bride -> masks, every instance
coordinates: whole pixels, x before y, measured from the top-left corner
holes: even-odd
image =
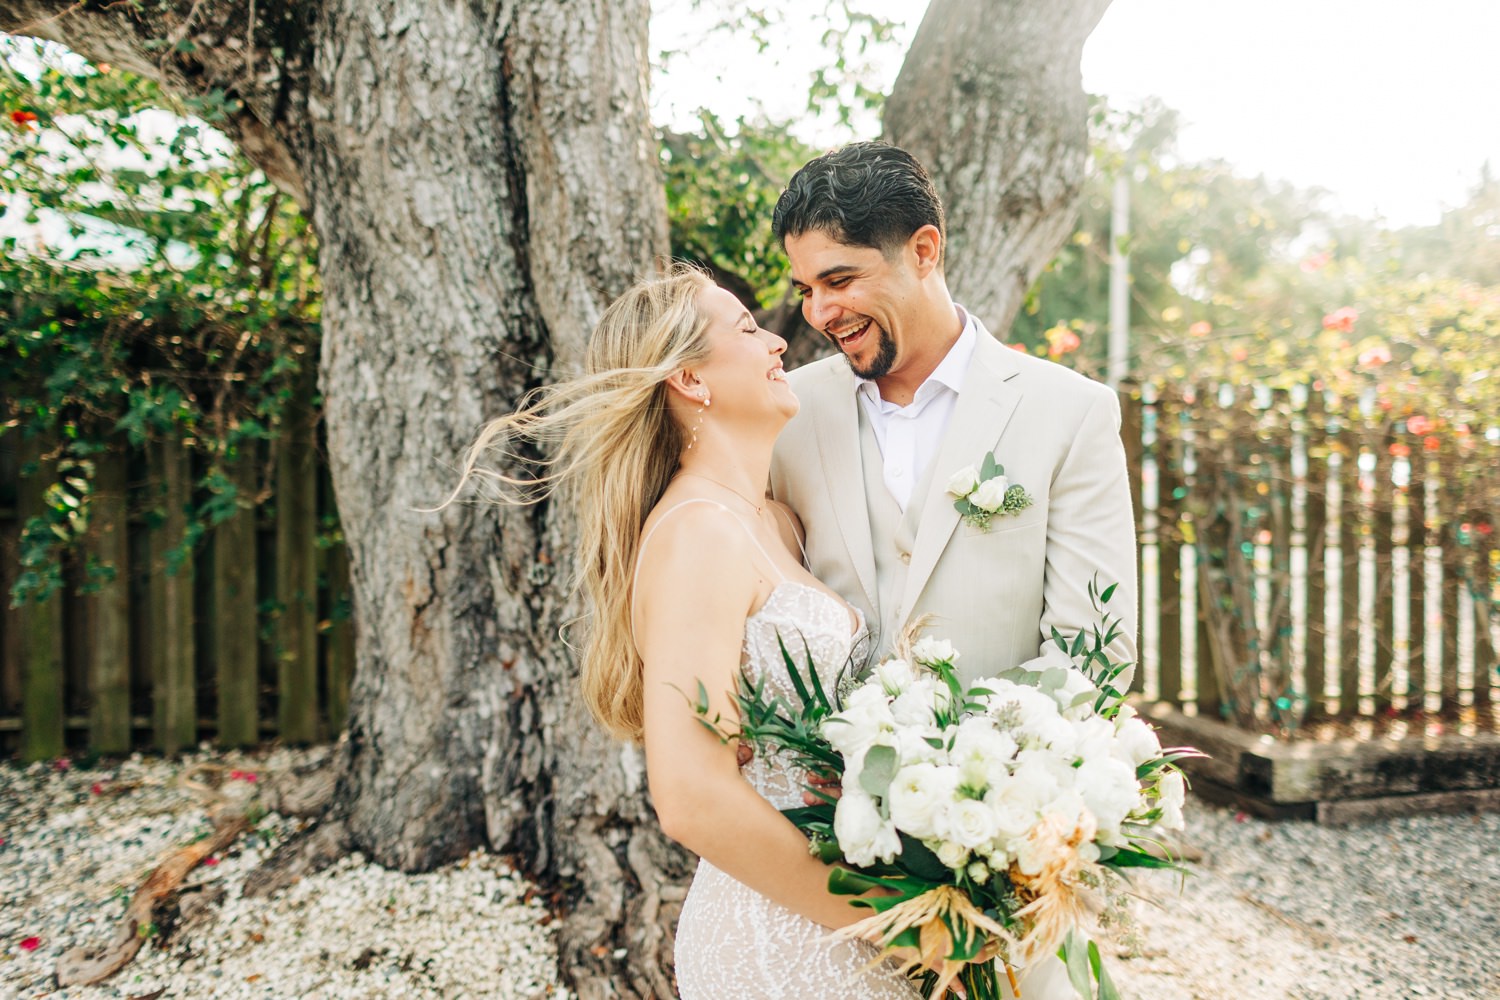
[[[765,496],[773,443],[799,405],[781,369],[785,341],[760,327],[733,295],[696,270],[682,268],[639,284],[610,305],[591,337],[582,377],[537,391],[518,412],[489,424],[465,459],[465,476],[487,477],[513,502],[530,502],[558,487],[573,491],[580,525],[576,565],[594,612],[581,667],[584,696],[596,719],[616,736],[644,744],[651,797],[664,832],[701,858],[678,924],[675,952],[677,982],[684,1000],[794,998],[915,999],[921,994],[865,941],[829,941],[829,932],[869,914],[827,891],[828,867],[809,854],[806,839],[778,810],[802,804],[804,776],[772,757],[738,765],[735,745],[726,746],[700,724],[682,692],[708,691],[710,717],[735,718],[730,694],[742,669],[788,698],[793,694],[779,652],[778,635],[804,643],[826,686],[867,643],[863,616],[804,569],[796,516]],[[515,440],[551,442],[554,455],[540,479],[519,480],[483,468],[487,454]]]

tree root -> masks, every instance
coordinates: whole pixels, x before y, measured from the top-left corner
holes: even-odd
[[[122,921],[109,941],[100,947],[79,946],[69,950],[58,961],[56,975],[59,986],[94,985],[112,976],[132,960],[145,940],[158,910],[171,898],[186,875],[206,857],[224,851],[249,825],[248,817],[243,813],[218,821],[211,837],[178,848],[160,863],[132,897]]]

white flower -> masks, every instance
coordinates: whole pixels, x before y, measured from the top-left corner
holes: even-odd
[[[948,762],[948,755],[943,746],[943,731],[934,725],[901,727],[894,733],[898,757],[902,764],[923,763],[942,764]],[[939,744],[935,747],[929,740],[936,740]]]
[[[890,706],[891,714],[897,726],[928,726],[934,723],[934,707],[947,707],[947,688],[940,689],[937,683],[931,676],[925,676],[912,681]]]
[[[1181,771],[1169,770],[1159,780],[1157,787],[1162,814],[1160,825],[1167,829],[1180,830],[1184,828],[1183,808],[1185,801],[1185,782]]]
[[[952,475],[947,485],[947,492],[957,498],[961,499],[970,495],[979,485],[979,471],[970,464]]]
[[[988,513],[996,513],[1002,508],[1006,492],[1009,487],[1008,479],[1004,476],[996,476],[982,483],[967,498],[972,505]]]
[[[881,819],[874,799],[857,789],[849,788],[844,791],[835,809],[834,832],[844,856],[853,864],[864,866],[873,864],[877,859],[888,864],[901,850],[899,837],[893,824]]]
[[[912,646],[912,657],[920,663],[928,665],[935,665],[941,663],[955,663],[960,655],[949,641],[937,639],[930,636],[924,636]]]
[[[934,851],[940,862],[950,869],[957,871],[965,867],[969,859],[970,853],[968,849],[962,845],[951,841],[942,841],[935,846]]]
[[[991,870],[983,861],[974,861],[968,866],[967,873],[969,878],[977,884],[982,885],[986,883],[989,879],[991,874]]]
[[[824,721],[821,734],[836,749],[847,757],[862,752],[883,733],[889,732],[896,727],[888,702],[879,686],[866,684],[849,695],[842,710]]]
[[[1121,823],[1141,804],[1140,788],[1132,768],[1113,756],[1100,759],[1087,760],[1078,767],[1075,787],[1098,824],[1098,839],[1104,843],[1118,842]]]
[[[1011,737],[996,730],[989,718],[981,716],[967,718],[959,725],[950,756],[952,763],[959,768],[962,783],[971,788],[984,789],[1006,779],[1009,774],[1009,766],[1017,750],[1017,744]]]
[[[1116,746],[1117,754],[1134,768],[1161,755],[1161,746],[1158,738],[1150,726],[1139,717],[1132,717],[1118,723],[1116,731]]]
[[[1073,751],[1074,757],[1085,761],[1112,757],[1119,758],[1116,733],[1114,726],[1110,721],[1098,716],[1090,716],[1072,724],[1076,738]]]
[[[890,787],[888,802],[891,818],[900,829],[920,839],[932,838],[936,833],[936,820],[939,812],[951,801],[958,786],[958,774],[955,768],[924,763],[905,765],[897,773]]]
[[[1051,692],[1063,716],[1071,720],[1080,720],[1093,713],[1093,705],[1099,691],[1084,673],[1076,669],[1068,669],[1063,684]],[[1080,700],[1079,696],[1088,693],[1090,698],[1076,705],[1073,703]]]
[[[945,840],[952,841],[969,849],[979,848],[993,840],[999,831],[998,824],[993,811],[981,801],[967,798],[954,800],[940,815],[937,823],[939,835]]]
[[[882,662],[875,669],[875,676],[886,694],[892,697],[898,696],[917,678],[912,665],[903,659],[893,657]]]

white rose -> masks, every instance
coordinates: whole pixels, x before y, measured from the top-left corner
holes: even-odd
[[[893,697],[897,696],[916,680],[916,674],[910,663],[901,658],[891,658],[877,665],[875,669],[876,678],[887,695]]]
[[[1077,781],[1075,787],[1098,824],[1099,840],[1104,843],[1118,842],[1121,824],[1141,803],[1140,789],[1132,767],[1113,757],[1084,761],[1077,769]]]
[[[943,731],[934,726],[901,727],[894,734],[899,760],[904,764],[921,763],[941,764],[948,762],[948,756],[942,744]],[[928,739],[934,739],[940,741],[938,746],[933,746]]]
[[[999,831],[997,821],[992,810],[981,801],[967,798],[954,800],[941,814],[937,823],[939,835],[945,840],[954,842],[970,849],[976,849],[991,842]]]
[[[947,492],[957,498],[965,498],[979,486],[979,471],[970,464],[952,475],[947,485]]]
[[[978,861],[974,861],[968,866],[967,873],[969,878],[975,883],[979,885],[984,885],[989,879],[991,874],[991,870],[984,862]]]
[[[861,752],[884,733],[892,731],[896,726],[886,697],[879,686],[867,684],[855,690],[846,700],[844,709],[824,721],[821,733],[832,746],[847,757]]]
[[[1150,726],[1140,718],[1134,717],[1118,723],[1115,738],[1116,755],[1128,763],[1134,768],[1161,755],[1161,746],[1158,738]]]
[[[964,720],[959,726],[950,756],[952,763],[959,768],[963,785],[977,789],[986,788],[1009,777],[1009,765],[1017,750],[1017,745],[1011,737],[995,730],[991,720],[982,715]]]
[[[914,659],[923,664],[934,665],[945,662],[952,664],[960,657],[950,641],[937,639],[930,636],[924,636],[913,645],[911,652]]]
[[[991,513],[998,512],[1003,505],[1005,494],[1010,485],[1006,476],[996,476],[979,485],[967,498],[972,505],[984,511]]]
[[[968,849],[962,845],[951,841],[943,841],[935,846],[934,851],[940,862],[950,869],[956,871],[963,869],[968,863],[970,853]]]
[[[909,684],[890,706],[892,716],[897,726],[928,726],[934,722],[934,707],[939,696],[936,682],[930,677],[921,677]]]
[[[1167,829],[1180,830],[1184,828],[1183,808],[1185,801],[1185,782],[1182,773],[1171,769],[1160,778],[1157,787],[1162,814],[1160,825]]]
[[[1087,761],[1113,756],[1119,758],[1116,730],[1110,721],[1098,716],[1090,716],[1073,724],[1076,740],[1073,753],[1075,758]]]
[[[834,832],[844,856],[855,865],[866,866],[875,863],[876,859],[888,864],[900,851],[900,841],[893,824],[882,820],[873,798],[856,789],[845,790],[836,807],[834,822]]]
[[[924,763],[917,763],[902,767],[897,773],[890,787],[888,801],[891,818],[898,828],[920,839],[930,838],[936,834],[935,822],[939,812],[953,797],[958,785],[958,774],[955,768]]]

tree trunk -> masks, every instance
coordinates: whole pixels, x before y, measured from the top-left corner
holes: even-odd
[[[1033,0],[932,0],[882,114],[886,139],[914,153],[931,171],[947,212],[949,239],[945,268],[954,299],[973,311],[997,337],[1006,335],[1027,292],[1072,230],[1088,157],[1087,98],[1081,87],[1080,59],[1084,43],[1111,0],[1074,0],[1062,4]]]
[[[403,870],[431,868],[482,843],[519,855],[567,911],[559,938],[564,975],[581,998],[671,996],[670,941],[692,860],[660,836],[645,799],[643,762],[637,750],[615,746],[587,719],[559,627],[581,611],[568,595],[572,512],[558,502],[508,512],[456,505],[436,515],[418,512],[452,487],[456,458],[484,420],[512,408],[525,391],[573,367],[600,309],[666,249],[665,212],[645,97],[647,1],[541,0],[430,5],[412,0],[272,0],[83,8],[64,0],[20,0],[0,9],[0,30],[26,25],[91,57],[150,74],[184,93],[221,87],[245,104],[225,125],[232,138],[309,212],[318,235],[324,295],[321,384],[332,476],[349,551],[358,639],[349,728],[334,805],[319,837],[324,849],[352,846]],[[1007,182],[1081,170],[1082,112],[1077,112],[1078,165],[1058,167],[1044,156],[1073,156],[1070,144],[1039,144],[1021,164],[981,159],[982,141],[957,165],[912,142],[948,186],[954,230],[964,231],[981,199],[960,197],[961,170],[1009,169]],[[922,57],[905,70],[899,87],[939,107],[958,84]],[[1034,108],[995,105],[986,121],[1044,119]],[[972,64],[990,36],[978,32],[950,57]],[[179,32],[196,42],[192,54],[145,43]],[[1039,216],[1061,204],[1050,197],[1023,208]],[[1009,94],[1023,103],[1051,94],[1033,87]],[[1028,38],[1057,51],[1038,23]],[[978,176],[987,197],[1007,187]],[[931,47],[936,32],[925,25],[918,42]],[[1008,258],[995,252],[988,265],[1004,271]]]

